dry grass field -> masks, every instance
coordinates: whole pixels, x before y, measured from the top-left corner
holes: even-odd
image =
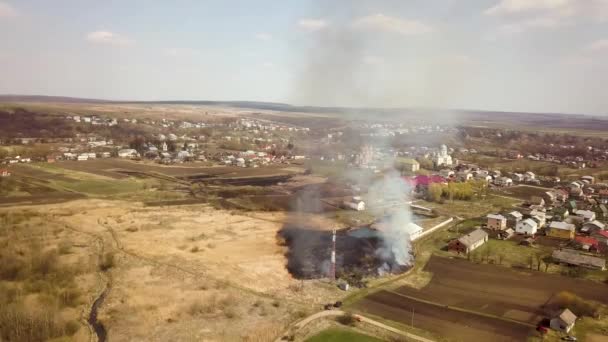
[[[194,341],[206,340],[237,341],[261,341],[275,339],[290,322],[320,307],[322,303],[338,299],[343,293],[333,286],[319,280],[302,282],[291,277],[285,267],[284,249],[277,243],[276,235],[286,219],[285,213],[236,212],[217,210],[205,205],[196,205],[161,207],[146,207],[139,203],[93,199],[86,199],[51,205],[22,206],[0,209],[4,213],[26,210],[32,214],[32,220],[44,217],[44,225],[39,225],[42,231],[48,227],[61,227],[61,233],[48,244],[54,244],[61,240],[80,247],[72,249],[70,258],[87,260],[88,270],[95,270],[96,241],[103,242],[104,250],[114,254],[112,267],[106,271],[110,288],[107,296],[99,311],[99,318],[105,326],[112,341]],[[69,316],[74,319],[87,314],[94,297],[106,283],[95,277],[94,271],[82,274],[89,281],[78,281],[78,285],[83,294],[82,304]],[[320,227],[329,226],[326,218],[312,214],[304,219]],[[82,327],[76,340],[86,340],[89,333],[81,319]]]

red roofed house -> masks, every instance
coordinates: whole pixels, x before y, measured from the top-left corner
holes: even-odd
[[[413,189],[413,187],[422,186],[427,187],[431,184],[436,183],[448,184],[445,178],[437,175],[428,176],[422,175],[417,175],[419,176],[411,177],[402,177],[403,181],[407,184],[411,186]]]
[[[608,189],[600,189],[599,192],[599,198],[602,203],[608,203]]]
[[[591,234],[591,237],[595,238],[599,243],[605,246],[607,246],[608,244],[608,231],[600,230],[599,231],[595,231],[595,232]]]
[[[11,173],[6,169],[0,169],[0,177],[7,177],[11,175]]]
[[[592,251],[598,251],[599,249],[599,242],[596,238],[583,236],[575,236],[575,241],[581,244],[583,250]]]

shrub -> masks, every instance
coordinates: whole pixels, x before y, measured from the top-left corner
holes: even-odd
[[[198,246],[195,246],[191,248],[190,251],[190,252],[195,253],[199,251],[200,250]]]
[[[71,251],[72,247],[72,243],[70,241],[66,240],[63,241],[58,244],[58,251],[60,255],[64,255],[69,254],[73,251]]]
[[[554,300],[553,304],[557,306],[561,309],[567,308],[571,311],[576,315],[580,317],[582,316],[595,317],[599,316],[600,307],[599,305],[585,300],[578,296],[570,292],[564,291],[557,294]]]
[[[99,265],[100,270],[105,272],[106,271],[115,266],[115,256],[113,252],[108,252],[103,255],[101,259],[102,259]]]
[[[345,314],[338,317],[337,316],[337,321],[341,324],[349,326],[353,326],[355,325],[357,321],[352,313],[345,313]]]
[[[65,306],[71,307],[75,307],[80,304],[80,296],[81,296],[80,292],[77,288],[73,287],[75,288],[69,288],[62,290],[59,294],[60,303]]]
[[[80,329],[81,325],[78,321],[73,320],[69,320],[71,321],[66,322],[64,327],[65,333],[66,335],[71,336],[72,336]]]

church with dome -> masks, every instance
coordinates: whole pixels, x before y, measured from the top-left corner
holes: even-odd
[[[448,150],[447,146],[444,144],[440,146],[440,151],[434,156],[433,161],[433,162],[436,167],[445,166],[450,166],[453,164],[452,157],[448,154]]]

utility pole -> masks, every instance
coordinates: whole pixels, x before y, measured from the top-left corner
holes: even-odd
[[[413,307],[412,308],[411,324],[412,329],[414,326],[414,314],[415,312]]]
[[[333,229],[332,234],[332,239],[331,260],[330,279],[333,283],[336,279],[336,233],[336,229]]]

